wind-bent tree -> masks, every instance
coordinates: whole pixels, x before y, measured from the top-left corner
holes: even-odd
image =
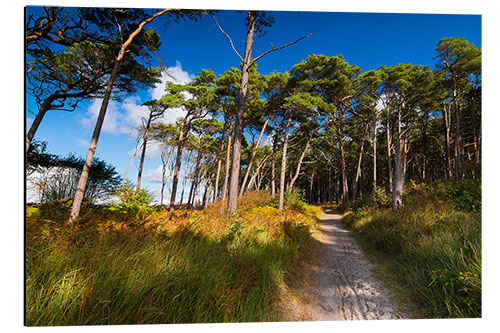
[[[146,24],[169,11],[175,11],[171,9],[164,9],[164,10],[157,12],[145,19],[129,34],[127,39],[122,43],[120,49],[116,58],[108,81],[100,110],[90,144],[89,150],[83,168],[73,202],[72,208],[68,222],[71,226],[79,214],[80,210],[93,158],[95,152],[108,105],[112,92],[115,79],[118,77],[120,64],[124,57],[127,49],[131,44],[136,36],[140,34]]]
[[[35,7],[31,8],[26,18],[26,43],[28,47],[33,47],[34,44],[56,44],[62,46],[70,46],[77,43],[90,39],[94,40],[100,37],[93,34],[97,31],[89,31],[89,20],[92,16],[86,15],[90,9],[63,7],[51,7],[45,6],[39,8]]]
[[[245,104],[247,96],[249,77],[249,70],[259,59],[269,53],[286,47],[296,43],[312,34],[304,36],[295,41],[282,46],[271,49],[252,59],[252,54],[254,38],[263,34],[263,28],[272,26],[274,19],[259,11],[247,11],[246,24],[247,28],[244,53],[243,57],[237,52],[229,35],[226,34],[214,18],[222,33],[228,38],[233,49],[238,57],[242,61],[240,87],[238,94],[238,101],[235,119],[234,132],[234,140],[232,148],[231,173],[230,178],[228,202],[228,210],[233,211],[237,209],[238,190],[241,156],[241,151],[243,131],[243,123]]]
[[[33,40],[27,47],[27,77],[29,94],[34,97],[38,109],[30,111],[36,115],[26,137],[26,150],[28,147],[48,110],[73,111],[83,99],[102,98],[120,46],[122,37],[119,30],[112,27],[107,20],[118,21],[123,31],[130,29],[141,15],[146,16],[143,10],[128,10],[118,14],[115,9],[65,8],[45,8],[51,13],[57,17],[46,20],[56,20],[50,31],[57,32],[57,37],[47,38],[53,34],[49,32],[35,33],[28,21],[27,40]],[[154,47],[154,43],[145,43],[147,37],[135,41],[129,55],[123,59],[118,71],[121,79],[114,84],[115,98],[119,97],[121,93],[129,93],[156,84],[159,74],[156,69],[147,67],[144,63],[139,62],[135,59],[147,54],[144,49],[149,46]],[[37,17],[32,25],[42,24],[46,21]],[[107,16],[96,14],[105,11]],[[34,39],[29,36],[46,36]],[[96,16],[102,17],[99,21]],[[78,23],[74,22],[78,17]]]

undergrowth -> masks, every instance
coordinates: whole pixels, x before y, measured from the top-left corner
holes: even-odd
[[[378,193],[354,203],[344,214],[344,220],[355,236],[361,242],[365,249],[379,261],[382,273],[387,276],[392,276],[391,281],[401,299],[406,299],[409,306],[413,306],[420,316],[434,318],[481,317],[481,186],[470,181],[456,182],[437,181],[429,184],[410,184],[405,190],[402,209],[394,214],[389,208],[390,202],[383,193]]]
[[[26,322],[28,326],[176,323],[246,322],[271,320],[276,309],[279,286],[288,270],[301,255],[301,248],[309,242],[316,223],[317,208],[305,205],[298,210],[288,208],[280,212],[269,203],[273,200],[265,192],[251,193],[243,198],[237,215],[231,215],[222,210],[224,203],[217,203],[204,210],[175,210],[171,212],[156,206],[146,218],[129,207],[118,209],[107,206],[86,205],[74,227],[67,227],[66,220],[71,206],[66,202],[52,203],[48,206],[30,207],[27,214],[26,289]]]

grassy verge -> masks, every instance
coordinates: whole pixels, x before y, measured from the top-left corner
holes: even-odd
[[[239,215],[227,217],[221,211],[222,203],[210,207],[206,210],[178,210],[173,212],[157,209],[147,216],[132,212],[122,213],[97,206],[88,206],[74,228],[65,227],[69,205],[65,203],[30,209],[27,219],[27,325],[32,326],[118,324],[192,323],[264,321],[276,318],[274,305],[278,298],[279,287],[290,266],[300,257],[300,249],[310,241],[310,233],[315,227],[317,209],[306,205],[295,206],[281,211],[274,208],[269,197],[263,193],[255,193],[245,197],[240,204]]]
[[[356,203],[344,213],[344,220],[354,235],[369,254],[380,264],[378,273],[389,281],[399,298],[419,317],[432,318],[481,317],[481,244],[480,187],[472,182],[451,183],[440,181],[429,184],[411,185],[405,190],[404,207],[398,212],[393,214],[387,206],[390,200],[382,191]]]

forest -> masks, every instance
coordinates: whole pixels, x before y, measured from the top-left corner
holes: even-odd
[[[39,7],[27,9],[25,20],[26,92],[36,106],[36,115],[26,130],[26,177],[33,180],[38,199],[26,205],[26,326],[155,323],[191,323],[302,320],[306,317],[290,317],[286,305],[303,284],[300,272],[319,245],[314,236],[322,231],[316,224],[324,212],[335,211],[343,216],[343,224],[378,267],[378,273],[411,318],[481,317],[481,148],[482,144],[481,49],[464,38],[443,36],[435,46],[434,65],[402,63],[364,70],[340,54],[331,56],[313,53],[283,72],[259,73],[259,61],[270,54],[284,53],[315,36],[313,32],[299,36],[289,35],[289,41],[257,54],[252,47],[261,35],[273,33],[273,12],[241,11],[241,30],[246,32],[242,51],[218,20],[219,11],[206,10]],[[168,68],[159,54],[161,32],[147,26],[162,19],[172,24],[210,19],[228,45],[224,51],[238,57],[240,64],[218,75],[210,68],[202,69],[188,82],[162,81]],[[95,157],[109,102],[164,83],[164,95],[144,102],[148,111],[135,131],[133,153],[122,157],[129,164],[123,175],[102,156]],[[81,104],[94,100],[101,102],[86,157],[53,155],[36,135],[47,113],[78,112]],[[154,144],[161,152],[161,190],[157,198],[143,185],[147,152]],[[174,108],[183,112],[173,123],[163,120]]]

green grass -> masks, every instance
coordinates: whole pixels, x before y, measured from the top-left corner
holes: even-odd
[[[96,227],[104,224],[96,218],[111,219],[106,213],[98,214],[99,209],[94,208],[94,221],[90,214],[71,230],[63,227],[64,220],[28,220],[26,303],[27,326],[126,324],[248,322],[271,320],[277,310],[274,305],[279,296],[278,290],[289,267],[298,259],[300,247],[310,240],[310,231],[307,223],[279,220],[272,234],[268,228],[249,224],[245,215],[229,221],[214,232],[204,232],[203,226],[192,223],[183,224],[167,213],[155,216],[155,221],[171,229],[147,228],[142,223],[119,229]],[[59,211],[56,216],[66,216]]]
[[[359,205],[354,209],[346,211],[344,220],[354,235],[368,252],[379,264],[379,274],[389,281],[402,301],[414,310],[417,316],[431,318],[450,318],[481,317],[481,234],[480,201],[480,187],[478,191],[479,196],[456,196],[457,190],[464,189],[464,183],[454,183],[436,182],[431,184],[412,185],[407,188],[403,207],[398,213],[393,213],[387,208],[367,208]],[[468,183],[465,187],[475,186]],[[465,211],[463,207],[472,208]]]

